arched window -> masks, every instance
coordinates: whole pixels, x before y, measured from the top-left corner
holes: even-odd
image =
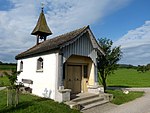
[[[21,61],[20,64],[20,71],[23,71],[23,61]]]
[[[43,59],[40,57],[37,61],[37,71],[43,71]]]

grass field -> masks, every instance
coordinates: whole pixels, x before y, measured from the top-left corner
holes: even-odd
[[[130,94],[125,94],[120,90],[107,90],[108,93],[113,94],[113,98],[114,97],[112,101],[111,102],[118,105],[131,101],[142,96],[143,96],[144,92],[139,92],[133,91],[128,93]]]
[[[0,70],[9,70],[14,69],[15,71],[17,66],[13,64],[0,64]]]
[[[134,69],[119,69],[115,71],[115,74],[113,74],[109,76],[108,75],[107,81],[107,85],[109,86],[113,86],[128,87],[150,87],[150,71],[149,71],[145,73],[140,73],[138,72]]]
[[[39,97],[28,95],[27,94],[25,95],[21,94],[20,97],[20,101],[18,105],[16,106],[18,107],[8,107],[6,106],[6,102],[7,94],[5,90],[1,91],[0,92],[0,113],[80,113],[79,111],[70,109],[69,106],[66,105],[62,103],[58,103],[53,101],[53,100],[41,98]],[[2,97],[4,98],[1,98]]]

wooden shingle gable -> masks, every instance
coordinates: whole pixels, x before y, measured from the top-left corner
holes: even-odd
[[[63,56],[64,60],[63,59],[64,63],[71,55],[83,56],[88,57],[93,56],[91,55],[94,49],[92,45],[91,41],[89,37],[88,32],[83,33],[81,36],[80,36],[76,38],[77,39],[65,45],[62,49]]]
[[[90,28],[91,27],[87,26],[86,29],[75,38],[72,40],[63,44],[61,47],[62,48],[68,45],[73,43],[78,39],[82,37],[85,33],[89,35],[86,37],[90,39],[88,40],[90,40],[93,47],[93,49],[94,49],[101,55],[105,55],[104,51],[102,49],[98,43]]]

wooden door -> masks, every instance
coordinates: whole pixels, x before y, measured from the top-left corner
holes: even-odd
[[[75,65],[71,65],[67,66],[67,73],[68,71],[67,76],[67,88],[71,89],[72,90],[71,93],[74,94],[82,92],[81,91],[81,66]]]

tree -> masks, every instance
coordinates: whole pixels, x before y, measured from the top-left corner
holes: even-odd
[[[100,38],[102,39],[98,39],[98,42],[99,44],[102,48],[105,54],[106,55],[99,55],[98,60],[98,69],[99,73],[98,74],[99,80],[102,84],[104,88],[104,92],[106,92],[107,84],[106,85],[107,76],[114,72],[114,70],[118,69],[117,68],[117,62],[121,59],[122,53],[120,47],[121,46],[116,47],[112,47],[113,43],[112,40],[104,38]]]
[[[147,66],[141,65],[143,66],[139,65],[138,66],[137,71],[140,72],[144,73],[149,70],[148,65]]]
[[[16,87],[15,86],[16,80],[17,82],[17,77],[18,73],[16,71],[12,70],[10,74],[6,72],[3,73],[7,76],[7,77],[9,81],[11,89],[12,88]]]
[[[149,72],[150,68],[150,64],[147,64],[146,66]]]
[[[4,75],[6,75],[8,79],[10,84],[7,88],[7,106],[13,106],[11,105],[16,106],[18,104],[19,100],[19,88],[23,85],[19,83],[18,85],[16,84],[17,80],[17,77],[20,72],[18,72],[14,70],[12,70],[10,74],[6,72],[4,72]]]

